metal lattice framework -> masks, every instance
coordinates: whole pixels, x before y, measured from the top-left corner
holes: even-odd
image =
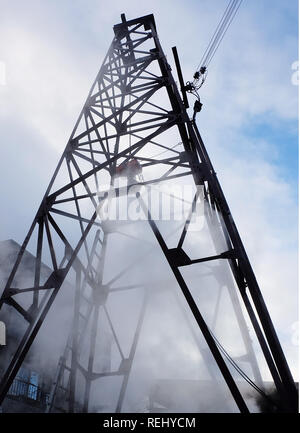
[[[75,279],[75,311],[72,329],[65,351],[61,357],[47,411],[55,411],[60,404],[62,411],[88,411],[91,386],[103,377],[117,375],[123,377],[115,411],[121,411],[130,372],[142,326],[147,300],[152,296],[148,286],[137,284],[115,286],[119,278],[140,264],[138,260],[123,269],[119,262],[112,266],[115,275],[105,280],[105,260],[110,237],[117,234],[121,237],[120,227],[102,220],[99,214],[107,204],[107,193],[113,191],[118,200],[129,195],[129,186],[136,186],[135,193],[131,196],[147,217],[147,224],[158,245],[173,276],[177,281],[176,290],[192,315],[193,319],[241,412],[249,412],[245,400],[227,365],[211,330],[194,297],[184,270],[191,269],[208,262],[216,264],[212,272],[217,272],[219,262],[226,263],[226,270],[222,276],[214,313],[214,322],[218,316],[222,290],[228,290],[244,345],[245,358],[251,367],[255,384],[262,386],[261,376],[244,315],[246,311],[281,399],[282,411],[297,411],[295,385],[252,269],[223,193],[195,122],[189,118],[157,36],[153,15],[127,21],[123,15],[122,23],[114,26],[115,36],[93,85],[68,143],[24,242],[0,300],[0,308],[13,307],[24,319],[24,333],[1,381],[0,390],[0,402],[4,399],[67,275],[74,271]],[[178,242],[171,249],[167,235],[161,231],[144,199],[140,188],[176,182],[190,183],[196,187],[189,214],[179,229]],[[141,293],[140,311],[128,354],[124,353],[105,302],[113,292],[139,289]],[[94,367],[97,329],[100,313],[106,316],[109,330],[119,352],[120,364],[118,369],[95,372]],[[197,213],[199,203],[204,204],[204,214],[215,252],[204,256],[202,251],[192,258],[185,250],[193,214]],[[31,287],[16,287],[19,266],[31,241],[36,245],[36,263]],[[81,405],[76,394],[77,375],[83,376],[85,385]],[[41,280],[41,262],[51,262],[51,274],[47,280]],[[127,171],[127,185],[118,185],[118,173]],[[81,347],[84,339],[89,341],[88,356],[83,359]],[[142,176],[127,169],[132,162],[142,170]],[[190,325],[196,341],[198,337]]]

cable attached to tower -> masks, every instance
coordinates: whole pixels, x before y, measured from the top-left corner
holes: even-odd
[[[229,362],[232,366],[249,385],[258,392],[261,396],[265,398],[265,400],[269,402],[270,404],[278,409],[279,407],[277,402],[272,398],[268,395],[252,381],[249,377],[238,365],[229,354],[221,344],[211,330],[210,329],[210,333],[215,341],[216,344],[221,352],[224,356]]]
[[[195,101],[194,110],[193,121],[195,121],[196,113],[200,111],[202,107],[199,96],[198,91],[202,86],[206,80],[208,67],[216,53],[223,39],[237,12],[240,7],[243,0],[230,0],[224,13],[213,35],[212,36],[208,45],[196,69],[196,71],[193,77],[194,78],[193,82],[187,82],[185,89],[190,93],[196,96],[197,100]]]
[[[215,54],[221,43],[241,4],[243,0],[230,0],[230,1],[215,31],[197,67],[194,77],[193,85],[198,89],[202,86],[205,80],[207,73],[207,68]]]

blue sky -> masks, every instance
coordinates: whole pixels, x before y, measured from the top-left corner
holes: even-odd
[[[297,349],[292,342],[292,327],[297,319],[297,238],[298,203],[297,199],[298,177],[298,87],[292,84],[292,65],[298,58],[298,0],[244,0],[238,14],[211,64],[206,82],[201,91],[203,110],[198,117],[198,125],[206,144],[230,205],[285,349],[295,373],[297,369]],[[0,0],[0,61],[6,65],[6,86],[0,85],[1,182],[0,187],[2,213],[0,231],[0,239],[12,238],[22,242],[83,104],[89,89],[113,37],[112,26],[120,21],[120,13],[125,12],[128,18],[154,13],[161,42],[169,61],[173,67],[171,47],[177,45],[185,80],[190,80],[213,32],[227,4],[227,0],[154,0],[150,2],[134,0],[123,1],[85,0]],[[288,295],[282,299],[282,290]]]
[[[282,178],[289,182],[294,190],[295,195],[297,195],[298,189],[298,133],[296,121],[283,121],[278,124],[274,124],[265,121],[257,124],[251,124],[244,128],[243,134],[251,137],[254,141],[263,139],[272,144],[273,148],[267,151],[265,157],[277,167]],[[265,151],[261,148],[261,152]]]

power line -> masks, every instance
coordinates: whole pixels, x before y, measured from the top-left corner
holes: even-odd
[[[233,13],[227,25],[227,26],[224,31],[216,47],[207,63],[207,67],[209,65],[216,52],[224,37],[229,27],[238,11],[239,8],[243,0],[240,0],[238,5],[234,12]]]
[[[238,0],[231,0],[228,5],[226,10],[215,32],[215,36],[212,39],[212,40],[208,46],[207,53],[202,60],[202,64],[198,66],[206,66],[208,62],[215,47],[222,36],[225,29],[233,13],[236,6]]]
[[[223,354],[230,363],[242,377],[245,381],[274,406],[278,407],[277,403],[271,398],[260,388],[252,381],[246,373],[242,370],[225,349],[218,340],[211,330],[210,331],[210,332],[218,347]]]
[[[220,27],[221,22],[223,21],[230,5],[230,3],[229,3],[215,31],[212,37],[211,38],[209,43],[198,65],[196,69],[197,70],[199,70],[202,65],[203,65],[203,61],[206,55],[208,50],[212,43]]]

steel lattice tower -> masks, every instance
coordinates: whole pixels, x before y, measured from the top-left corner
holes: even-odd
[[[262,380],[244,315],[246,310],[279,395],[283,411],[297,411],[297,394],[294,382],[236,226],[194,119],[190,120],[158,38],[153,14],[129,21],[122,15],[122,23],[114,26],[114,38],[32,224],[22,246],[1,298],[0,307],[3,311],[8,304],[24,318],[24,333],[1,381],[0,390],[0,403],[4,399],[66,277],[73,271],[76,280],[73,327],[65,349],[60,359],[47,411],[55,410],[59,406],[65,411],[88,411],[91,387],[105,376],[120,376],[122,381],[117,400],[116,412],[121,410],[148,302],[152,295],[151,289],[145,285],[139,289],[141,293],[137,323],[127,355],[122,349],[106,304],[112,293],[140,288],[135,285],[113,287],[117,277],[140,265],[136,262],[122,270],[119,263],[113,264],[119,275],[115,278],[105,279],[106,258],[110,237],[119,233],[113,224],[100,220],[99,215],[109,200],[107,193],[112,190],[118,199],[127,197],[139,206],[147,217],[146,223],[170,270],[177,282],[173,294],[184,312],[188,308],[194,323],[187,316],[186,321],[204,358],[203,348],[199,343],[197,333],[202,336],[240,412],[249,412],[245,400],[223,356],[219,345],[192,292],[186,272],[203,263],[216,263],[215,273],[220,262],[226,263],[226,270],[221,276],[219,296],[214,310],[214,320],[218,317],[221,292],[225,287],[228,291],[245,349],[244,356],[252,371],[254,383],[262,387]],[[144,198],[141,187],[147,188],[157,184],[183,182],[195,185],[195,192],[187,219],[181,227],[177,244],[170,247],[167,234],[161,230]],[[203,204],[204,214],[215,252],[191,257],[185,249],[192,217],[199,209],[198,204]],[[99,337],[97,329],[100,315],[107,317],[111,338],[118,349],[120,358],[119,367],[112,372],[109,360],[101,372],[95,371],[95,344]],[[24,253],[31,240],[36,244],[36,262],[32,287],[16,287],[15,282]],[[41,281],[41,262],[51,258],[51,274],[46,281]],[[78,375],[82,376],[84,383],[82,404],[78,404],[76,383]],[[82,357],[83,340],[88,341],[88,356]],[[124,175],[127,179],[127,185],[117,186],[118,179]]]

